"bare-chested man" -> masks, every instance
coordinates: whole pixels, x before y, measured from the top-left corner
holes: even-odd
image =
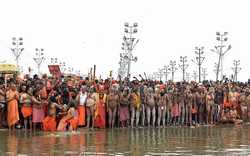
[[[205,110],[205,95],[203,87],[200,86],[198,89],[198,92],[196,92],[196,104],[198,108],[198,120],[199,124],[204,124]]]
[[[140,95],[137,88],[134,88],[132,91],[131,95],[130,93],[130,97],[131,103],[130,101],[131,107],[130,106],[131,110],[131,126],[133,129],[134,125],[134,120],[136,117],[136,127],[138,127],[140,115],[141,103]]]
[[[6,106],[6,94],[4,84],[0,84],[0,129],[2,127],[2,123],[4,119],[4,115],[5,116],[4,110]]]
[[[160,126],[161,120],[162,122],[162,126],[165,127],[166,111],[167,97],[164,90],[163,89],[159,92],[161,93],[157,95],[159,100],[157,104],[158,104],[158,115],[157,126]]]
[[[181,125],[183,125],[185,121],[186,111],[186,104],[185,97],[186,99],[185,95],[183,85],[180,90],[179,100],[178,105],[179,103],[179,108],[180,114],[178,123]]]
[[[119,114],[119,119],[121,123],[122,128],[123,127],[127,126],[127,123],[129,119],[129,98],[130,96],[129,89],[127,86],[122,92],[120,96]]]
[[[206,96],[206,113],[207,111],[206,116],[206,123],[209,124],[213,124],[214,119],[213,116],[215,107],[214,104],[214,93],[213,88],[209,88],[209,90]]]
[[[140,114],[141,118],[141,122],[142,126],[145,126],[145,112],[146,98],[147,86],[143,84],[142,83],[139,89],[140,89],[141,104],[141,116]]]
[[[96,94],[94,91],[94,88],[90,88],[90,90],[88,94],[86,102],[87,114],[87,128],[89,128],[90,124],[90,118],[92,118],[92,128],[94,128],[94,119],[95,107],[97,99]]]
[[[248,88],[247,87],[246,94],[246,99],[247,113],[247,120],[249,120],[250,116],[250,89]]]
[[[215,101],[214,99],[215,103],[215,122],[218,122],[220,120],[222,112],[222,108],[223,104],[224,94],[223,90],[221,86],[217,86],[215,89]]]
[[[192,122],[192,111],[193,99],[193,95],[190,90],[189,87],[186,91],[185,95],[186,99],[185,97],[186,101],[185,102],[187,107],[186,110],[186,120],[187,124],[190,124],[191,126]]]
[[[108,111],[109,117],[108,115],[109,123],[109,127],[112,128],[114,127],[115,120],[118,106],[119,104],[119,95],[118,95],[116,90],[113,88],[112,88],[109,95],[107,97],[107,105]]]
[[[240,118],[244,121],[246,121],[247,117],[247,107],[246,98],[248,94],[249,93],[244,92],[247,90],[243,90],[240,94],[239,99],[239,104],[241,108],[241,114]]]
[[[148,90],[148,92],[146,96],[146,107],[147,123],[149,127],[151,125],[150,123],[152,117],[152,127],[153,126],[155,126],[155,119],[156,111],[155,107],[157,102],[156,100],[156,96],[153,90],[154,89],[150,87]]]
[[[173,101],[173,90],[170,88],[169,87],[166,95],[166,118],[167,122],[166,122],[168,126],[171,122],[171,109]]]

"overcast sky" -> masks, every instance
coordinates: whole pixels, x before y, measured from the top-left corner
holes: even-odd
[[[0,60],[7,60],[7,62],[14,63],[13,55],[10,50],[12,37],[23,37],[25,50],[21,58],[21,65],[26,73],[29,65],[35,69],[35,64],[32,58],[35,52],[35,48],[44,48],[46,57],[57,57],[66,62],[67,66],[73,67],[79,70],[83,73],[87,73],[90,67],[95,64],[97,65],[97,75],[107,76],[109,70],[113,70],[116,75],[118,68],[119,54],[121,51],[122,38],[124,34],[124,22],[138,22],[138,34],[135,36],[141,40],[133,52],[134,55],[138,57],[138,62],[132,64],[132,74],[136,74],[145,72],[149,74],[154,72],[168,64],[170,60],[176,60],[179,64],[180,56],[187,56],[190,65],[187,71],[192,74],[193,70],[197,70],[195,64],[190,61],[195,56],[194,51],[194,46],[204,46],[206,59],[203,65],[207,68],[210,80],[215,78],[214,68],[214,64],[217,60],[217,55],[209,51],[216,43],[215,31],[226,31],[229,33],[228,38],[228,44],[232,44],[232,48],[227,54],[224,60],[224,72],[228,75],[233,73],[231,69],[234,59],[240,59],[242,69],[238,76],[240,80],[247,80],[250,76],[250,48],[249,44],[250,30],[249,14],[250,15],[249,0],[158,0],[128,0],[124,1],[120,0],[40,0],[0,0]],[[176,71],[176,79],[181,79],[181,70]],[[47,73],[48,69],[44,63],[42,70]]]

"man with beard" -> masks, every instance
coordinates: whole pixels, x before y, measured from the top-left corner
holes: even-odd
[[[218,86],[217,87],[215,91],[215,101],[214,99],[215,103],[214,101],[215,105],[215,115],[214,119],[215,117],[215,122],[218,122],[220,119],[222,111],[223,100],[224,98],[224,94],[221,86],[220,85]]]
[[[129,96],[130,98],[129,88],[126,87],[121,93],[120,98],[119,113],[119,119],[121,123],[122,128],[123,127],[128,126],[126,125],[128,120],[129,120]]]
[[[248,88],[247,87],[246,94],[246,99],[247,113],[247,120],[249,120],[250,116],[250,89]]]
[[[132,91],[131,96],[130,94],[131,110],[131,126],[133,129],[134,125],[134,119],[136,119],[136,127],[138,127],[140,115],[141,104],[141,100],[140,95],[137,88],[134,88]]]
[[[108,123],[110,128],[113,128],[114,126],[116,116],[117,110],[119,103],[119,95],[117,93],[116,89],[113,87],[112,86],[110,93],[107,97],[107,101],[108,115],[109,123]]]
[[[87,128],[91,127],[90,126],[90,120],[92,117],[92,128],[94,128],[94,121],[95,111],[95,107],[97,100],[96,94],[93,87],[91,87],[89,93],[87,95],[86,107],[87,111]]]
[[[161,89],[160,94],[157,95],[159,100],[157,104],[158,104],[158,117],[157,124],[159,127],[162,120],[162,126],[165,127],[166,111],[167,96],[166,95],[164,89]]]
[[[2,123],[4,119],[5,114],[4,110],[6,107],[6,95],[5,88],[3,83],[1,83],[0,86],[0,128],[2,128]]]
[[[144,83],[141,83],[140,87],[139,90],[140,88],[141,103],[141,120],[142,122],[141,123],[144,128],[145,125],[145,111],[146,99],[146,95],[147,87],[148,86],[144,85]]]
[[[241,113],[242,111],[241,115],[241,119],[244,121],[246,121],[247,117],[247,108],[246,97],[248,96],[248,92],[247,94],[245,89],[241,91],[239,99],[239,104],[241,108]]]
[[[150,125],[154,126],[153,127],[155,126],[156,114],[156,107],[155,109],[157,101],[155,100],[157,99],[156,95],[153,90],[154,89],[150,87],[148,90],[148,92],[146,96],[146,111],[147,119],[148,127],[150,127]],[[149,123],[151,123],[151,118],[152,120],[152,124]]]
[[[204,90],[202,86],[199,86],[198,91],[197,90],[195,97],[196,95],[196,104],[198,107],[198,120],[199,124],[204,124],[205,106],[205,95]]]

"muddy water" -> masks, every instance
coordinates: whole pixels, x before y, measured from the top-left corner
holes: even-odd
[[[6,155],[13,156],[18,155],[22,156],[31,155],[39,156],[40,155],[59,156],[66,155],[70,156],[87,155],[137,155],[135,156],[144,155],[250,155],[250,125],[245,125],[241,127],[226,126],[210,127],[201,127],[192,129],[187,127],[174,127],[162,129],[158,128],[150,129],[146,128],[132,129],[116,129],[112,130],[108,129],[104,130],[92,130],[82,129],[75,133],[66,132],[64,133],[47,133],[39,132],[35,133],[25,132],[21,130],[11,134],[6,130],[0,130],[0,155]]]

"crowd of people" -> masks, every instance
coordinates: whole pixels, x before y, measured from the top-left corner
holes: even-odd
[[[0,79],[0,127],[7,127],[11,130],[15,130],[16,128],[29,129],[34,131],[38,130],[49,131],[74,131],[82,127],[86,128],[143,127],[157,127],[178,126],[186,126],[213,125],[223,123],[241,124],[250,118],[250,85],[247,83],[237,83],[226,81],[215,82],[211,81],[204,81],[203,83],[191,82],[175,82],[169,81],[165,83],[158,81],[144,79],[124,80],[114,80],[110,78],[103,80],[98,80],[73,76],[49,77],[45,74],[40,78],[36,75],[31,78],[28,75],[21,79],[12,78],[7,81]]]

